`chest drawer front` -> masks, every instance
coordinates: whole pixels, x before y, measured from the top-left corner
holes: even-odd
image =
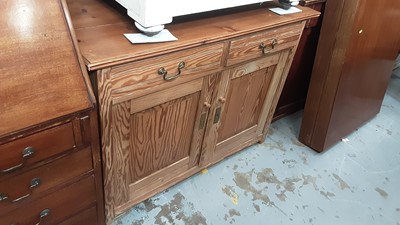
[[[166,88],[204,76],[216,71],[222,66],[222,61],[223,43],[208,45],[194,48],[153,58],[111,68],[112,84],[112,96],[115,103],[120,102],[148,94],[154,91]]]
[[[58,154],[64,151],[75,147],[74,133],[72,123],[67,123],[26,137],[1,145],[0,146],[0,176],[34,163]]]
[[[16,224],[20,225],[37,224],[40,220],[40,224],[56,224],[78,213],[94,204],[96,200],[94,177],[90,176],[76,183],[70,185],[58,191],[56,191],[44,197],[4,215],[0,215],[0,224]]]
[[[256,33],[239,38],[231,41],[226,65],[228,66],[273,53],[278,52],[284,49],[292,47],[296,45],[299,38],[300,38],[304,25],[304,23],[297,23],[295,24],[287,25],[269,30]]]
[[[72,154],[32,170],[14,176],[4,177],[6,179],[0,179],[0,211],[4,212],[7,211],[11,211],[25,202],[24,200],[32,199],[51,188],[67,182],[72,179],[83,175],[91,171],[92,171],[92,164],[90,147],[76,152]]]
[[[92,207],[92,208],[86,210],[61,223],[58,225],[98,225],[97,216],[97,211],[96,207]]]

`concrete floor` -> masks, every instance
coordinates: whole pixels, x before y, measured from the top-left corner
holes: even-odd
[[[400,225],[400,78],[393,76],[381,110],[380,114],[348,137],[348,142],[342,141],[326,152],[319,154],[302,145],[297,139],[301,121],[301,112],[272,123],[270,134],[265,143],[252,146],[208,169],[188,179],[133,208],[114,221],[113,225],[182,225],[222,225],[226,224],[249,225],[305,224],[340,225]]]

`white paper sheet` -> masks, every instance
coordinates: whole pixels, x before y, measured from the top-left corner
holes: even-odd
[[[145,43],[151,43],[166,42],[179,40],[174,36],[172,35],[169,30],[165,29],[164,28],[161,32],[153,36],[147,36],[141,33],[132,33],[124,34],[124,35],[132,44]]]
[[[287,10],[277,7],[275,8],[269,8],[269,10],[277,14],[282,15],[297,13],[302,11],[301,9],[294,7],[292,7]]]

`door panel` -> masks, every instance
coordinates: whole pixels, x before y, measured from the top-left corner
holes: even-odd
[[[199,99],[200,93],[198,92],[193,94],[176,99],[165,103],[131,115],[130,128],[131,126],[130,139],[130,144],[131,150],[130,157],[130,161],[133,166],[130,179],[132,183],[144,177],[186,157],[189,157],[191,138],[193,133],[195,117]]]
[[[257,124],[269,85],[275,68],[273,66],[265,68],[231,80],[230,83],[224,112],[221,117],[221,125],[218,130],[219,135],[218,138],[218,143]]]
[[[215,86],[215,75],[210,75],[153,93],[113,105],[112,109],[113,121],[112,132],[113,168],[114,174],[113,181],[120,180],[116,194],[113,198],[119,200],[114,205],[115,213],[119,214],[136,203],[140,202],[177,182],[178,178],[194,171],[199,163],[200,152],[206,124],[201,125],[201,120],[207,121],[212,93]]]
[[[276,54],[267,56],[263,58],[244,64],[223,72],[219,77],[218,82],[214,96],[211,111],[212,113],[208,120],[203,146],[202,155],[200,164],[203,166],[219,160],[233,153],[251,142],[254,143],[262,139],[265,126],[265,124],[270,122],[271,115],[279,97],[281,88],[283,84],[285,77],[284,69],[287,64],[291,50],[287,50]]]

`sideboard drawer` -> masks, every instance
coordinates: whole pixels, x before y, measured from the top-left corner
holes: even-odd
[[[157,57],[114,67],[111,69],[112,85],[112,95],[118,102],[145,95],[157,90],[166,88],[204,76],[208,75],[212,72],[217,70],[222,67],[222,63],[223,43],[212,44],[168,54]]]
[[[278,52],[287,48],[296,46],[303,29],[303,23],[297,23],[295,24],[287,25],[272,29],[248,35],[235,39],[231,41],[226,65],[228,66],[242,62],[259,57],[264,55],[273,53]]]
[[[25,137],[2,145],[0,145],[0,176],[7,173],[50,157],[60,153],[66,150],[74,148],[75,144],[73,126],[71,122]]]
[[[91,150],[90,148],[86,148],[42,166],[14,176],[5,177],[5,179],[0,180],[0,211],[2,212],[11,211],[25,202],[24,200],[31,199],[52,188],[65,183],[72,179],[83,175],[92,171],[92,161]]]
[[[0,216],[0,224],[16,224],[21,225],[36,224],[40,221],[40,224],[56,224],[80,212],[96,202],[96,191],[93,175],[78,182],[68,186],[58,191],[56,191],[30,204],[25,205],[9,213]]]

